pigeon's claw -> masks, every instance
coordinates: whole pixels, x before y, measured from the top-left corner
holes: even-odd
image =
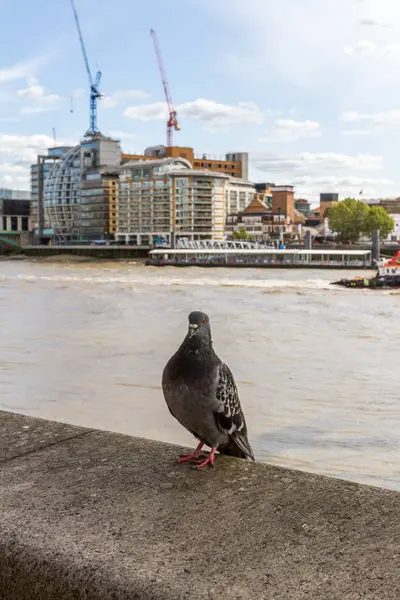
[[[199,444],[196,448],[192,453],[180,456],[177,460],[178,465],[179,464],[192,461],[198,459],[200,456],[201,450],[204,445],[204,443],[199,443]]]
[[[200,469],[208,465],[212,467],[214,466],[216,448],[212,448],[210,453],[206,459],[204,460],[196,460],[195,463],[197,465],[197,469]]]

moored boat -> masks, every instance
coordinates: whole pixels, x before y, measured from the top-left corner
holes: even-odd
[[[376,275],[372,277],[356,277],[352,279],[343,279],[330,283],[333,285],[338,285],[343,287],[352,288],[377,289],[388,288],[400,288],[400,250],[394,256],[389,259],[383,259],[377,263],[377,267],[378,267]]]

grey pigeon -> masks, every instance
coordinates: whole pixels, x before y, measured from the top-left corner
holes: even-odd
[[[231,370],[218,357],[213,348],[209,318],[205,313],[196,311],[189,314],[189,327],[187,335],[178,350],[170,359],[164,369],[162,377],[162,388],[167,405],[172,415],[200,441],[194,453],[179,457],[178,462],[195,461],[199,468],[214,464],[216,449],[222,454],[255,460],[247,435],[246,423],[241,407],[237,388]],[[204,460],[200,458],[201,449],[205,444],[211,448],[211,452]]]

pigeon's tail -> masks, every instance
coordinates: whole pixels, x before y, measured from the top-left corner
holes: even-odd
[[[235,434],[230,437],[229,442],[225,445],[218,448],[219,453],[226,455],[244,459],[248,458],[254,461],[255,459],[252,449],[248,440],[247,436]]]

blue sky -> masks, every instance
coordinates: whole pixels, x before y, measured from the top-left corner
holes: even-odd
[[[386,197],[400,195],[400,179],[397,161],[400,124],[400,4],[394,0],[192,0],[153,0],[144,3],[125,0],[75,0],[93,73],[100,67],[103,74],[101,90],[106,96],[100,103],[98,125],[103,133],[120,137],[124,151],[141,152],[148,145],[165,143],[165,102],[149,28],[157,31],[182,131],[175,133],[175,144],[194,147],[196,152],[218,157],[229,151],[250,151],[251,180],[296,185],[297,196],[306,196],[315,201],[320,191],[337,191],[341,194]],[[1,19],[0,58],[0,186],[28,187],[28,167],[37,153],[52,144],[53,126],[59,143],[76,143],[89,126],[87,79],[69,0],[34,0],[0,0]],[[74,108],[70,113],[72,96]]]

